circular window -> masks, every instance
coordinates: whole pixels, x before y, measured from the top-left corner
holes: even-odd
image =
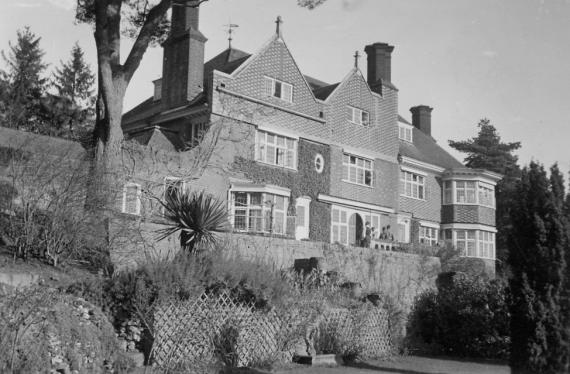
[[[315,169],[318,173],[322,173],[322,172],[324,169],[324,159],[322,155],[321,154],[317,154],[315,157],[314,162]]]

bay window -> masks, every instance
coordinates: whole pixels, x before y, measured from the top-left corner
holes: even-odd
[[[419,238],[421,243],[429,245],[434,246],[438,244],[438,229],[432,227],[420,226],[420,231]]]
[[[443,204],[474,204],[495,208],[495,190],[493,185],[479,181],[459,180],[449,180],[443,182]]]

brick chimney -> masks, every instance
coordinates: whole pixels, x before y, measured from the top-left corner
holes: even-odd
[[[372,88],[380,85],[380,80],[387,82],[391,82],[391,54],[395,47],[385,43],[380,43],[378,42],[365,47],[365,51],[367,54],[367,80],[370,87]]]
[[[421,105],[410,108],[410,112],[412,113],[412,124],[417,128],[427,135],[431,136],[431,113],[434,108],[424,105]]]
[[[191,0],[186,3],[196,5],[195,7],[176,5],[172,6],[171,28],[169,36],[163,44],[163,63],[162,90],[161,98],[165,109],[169,109],[187,104],[203,91],[204,69],[204,47],[207,39],[199,30],[199,8],[197,0]]]

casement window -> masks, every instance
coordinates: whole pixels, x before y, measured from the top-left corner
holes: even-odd
[[[288,197],[264,192],[246,192],[232,191],[232,204],[233,226],[236,231],[284,234],[286,231],[286,215],[288,204]]]
[[[331,220],[331,240],[332,244],[337,242],[343,244],[348,245],[348,234],[349,230],[348,219],[348,215],[347,211],[339,209],[333,208],[331,212],[332,215]]]
[[[444,204],[452,204],[453,202],[453,182],[451,181],[445,181],[444,184],[444,196],[443,201],[444,199]]]
[[[204,135],[207,130],[207,125],[204,123],[199,123],[197,124],[192,124],[189,129],[188,140],[188,146],[193,147],[197,146],[202,140],[204,137]]]
[[[438,229],[432,227],[420,226],[420,230],[419,237],[421,243],[433,246],[437,245],[438,241]]]
[[[476,230],[455,230],[456,241],[455,245],[460,254],[464,256],[473,257],[477,257],[477,249]]]
[[[128,214],[136,215],[140,215],[141,207],[141,186],[136,183],[128,183],[124,185],[123,191],[122,212]]]
[[[370,125],[370,119],[369,112],[366,111],[355,107],[349,106],[347,106],[348,113],[347,111],[348,120],[353,123],[361,125],[368,126]]]
[[[293,94],[293,86],[290,84],[277,79],[265,76],[264,79],[264,84],[265,92],[266,96],[276,97],[287,102],[292,102]]]
[[[256,153],[255,160],[272,165],[283,167],[296,170],[297,160],[297,140],[283,136],[270,133],[264,131],[258,130],[256,134]]]
[[[490,184],[478,181],[464,181],[459,180],[455,181],[444,181],[443,188],[443,204],[475,204],[495,208],[495,193],[494,186]]]
[[[399,139],[404,140],[408,142],[413,142],[413,139],[412,134],[413,134],[412,130],[412,126],[408,126],[400,124],[399,127]]]
[[[491,232],[485,231],[479,231],[479,243],[478,241],[479,249],[479,257],[488,258],[495,258],[495,234]]]
[[[485,206],[491,207],[495,207],[495,197],[494,190],[493,186],[479,182],[478,187],[478,192],[479,204]]]
[[[349,182],[366,186],[373,187],[373,161],[355,156],[354,155],[344,154],[343,157],[343,181]]]
[[[476,181],[455,181],[456,187],[456,203],[460,204],[463,203],[472,204],[476,204]]]
[[[404,196],[419,199],[425,200],[425,177],[421,175],[405,170],[401,170],[400,175],[400,194]]]

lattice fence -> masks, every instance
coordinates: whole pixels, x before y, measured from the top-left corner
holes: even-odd
[[[379,308],[365,308],[356,310],[334,309],[321,316],[311,315],[305,312],[292,315],[276,311],[266,312],[257,310],[252,303],[238,303],[225,294],[212,296],[205,294],[196,299],[165,304],[157,309],[154,325],[156,334],[153,355],[154,361],[157,365],[167,367],[182,363],[203,362],[210,362],[215,360],[215,347],[225,346],[224,352],[231,352],[233,363],[237,366],[246,366],[273,359],[279,354],[290,354],[295,343],[303,344],[307,329],[314,328],[317,324],[319,333],[337,334],[337,341],[347,345],[358,346],[366,356],[377,357],[386,354],[390,348],[389,324],[386,312]]]

